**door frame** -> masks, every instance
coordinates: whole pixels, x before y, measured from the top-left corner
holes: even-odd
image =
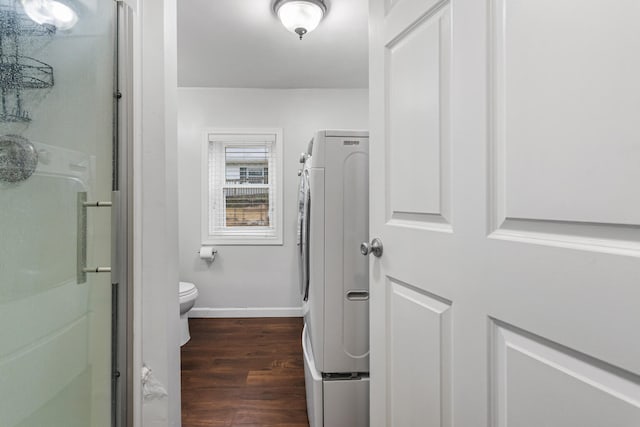
[[[177,0],[167,0],[148,2],[141,0],[115,0],[128,6],[129,25],[126,36],[128,71],[130,80],[126,131],[131,139],[129,174],[129,238],[130,252],[129,291],[130,299],[128,303],[130,342],[128,373],[128,410],[127,426],[140,427],[144,425],[180,425],[181,412],[180,373],[177,212],[176,162],[177,150]],[[168,396],[150,401],[144,401],[141,371],[146,363],[152,371],[154,376],[167,391]]]

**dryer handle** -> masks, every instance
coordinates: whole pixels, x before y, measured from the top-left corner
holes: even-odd
[[[349,301],[367,301],[369,298],[369,292],[365,290],[351,290],[346,293],[346,296]]]

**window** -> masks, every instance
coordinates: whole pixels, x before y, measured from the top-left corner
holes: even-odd
[[[246,129],[242,130],[211,130],[207,132],[203,153],[203,191],[202,238],[203,244],[270,244],[277,245],[282,243],[282,131],[278,129]]]

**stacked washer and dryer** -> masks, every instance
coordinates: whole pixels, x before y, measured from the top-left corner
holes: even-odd
[[[369,423],[369,296],[368,259],[360,254],[360,243],[368,241],[369,215],[368,188],[369,146],[368,131],[323,130],[318,132],[310,142],[307,152],[302,154],[298,203],[298,247],[301,292],[303,297],[304,327],[302,338],[308,414],[310,427],[367,427]]]

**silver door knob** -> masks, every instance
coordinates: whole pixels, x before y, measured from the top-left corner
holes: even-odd
[[[302,174],[302,169],[299,169],[297,173],[298,176],[301,176]]]
[[[381,257],[383,252],[383,246],[382,241],[378,238],[374,238],[371,242],[371,244],[364,242],[361,244],[360,249],[362,255],[366,256],[372,253],[377,257]]]

